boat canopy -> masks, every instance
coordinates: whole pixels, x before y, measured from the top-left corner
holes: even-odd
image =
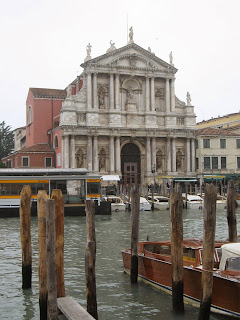
[[[225,270],[225,266],[227,258],[240,257],[240,243],[229,243],[227,244],[222,245],[222,255],[220,264],[219,269],[221,270]]]
[[[119,175],[104,175],[101,177],[102,181],[120,181],[120,179]]]

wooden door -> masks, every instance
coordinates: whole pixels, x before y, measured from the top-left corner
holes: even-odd
[[[137,162],[125,162],[124,165],[124,184],[127,185],[136,184],[138,183],[137,174]]]

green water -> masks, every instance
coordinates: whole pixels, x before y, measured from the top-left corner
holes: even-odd
[[[121,249],[130,248],[131,213],[127,212],[118,212],[108,216],[96,216],[95,221],[97,249],[96,270],[98,314],[100,320],[121,319],[127,320],[134,319],[150,320],[157,319],[186,319],[192,320],[198,318],[198,310],[188,305],[185,306],[185,315],[177,317],[172,313],[171,296],[141,282],[136,285],[131,285],[129,276],[124,274],[121,253]],[[23,291],[21,287],[21,258],[20,225],[19,218],[4,218],[0,220],[1,228],[0,259],[0,282],[1,286],[0,295],[0,319],[13,319],[20,320],[39,319],[38,290],[38,260],[37,217],[32,217],[32,240],[33,262],[32,289]],[[65,217],[65,254],[64,258],[66,294],[74,297],[85,309],[86,307],[85,277],[84,270],[84,260],[86,241],[86,234],[85,217]],[[170,239],[169,211],[155,211],[153,212],[140,212],[140,240],[145,240],[149,234],[151,240],[163,240]],[[184,226],[184,237],[203,237],[203,223],[202,210],[183,210]],[[226,211],[217,211],[216,239],[225,240],[228,236]],[[240,232],[240,208],[237,213],[238,235]],[[225,319],[227,318],[212,314],[210,319]]]

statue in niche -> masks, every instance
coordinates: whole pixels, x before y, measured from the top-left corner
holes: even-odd
[[[133,99],[134,95],[133,96],[133,91],[131,86],[129,86],[127,92],[127,98],[129,99]]]
[[[102,108],[104,107],[104,96],[103,92],[100,92],[99,95],[99,107]]]
[[[100,171],[103,170],[101,171],[105,170],[105,156],[104,155],[100,155],[99,158],[99,171]]]
[[[176,169],[179,170],[181,169],[181,160],[178,156],[176,159]]]
[[[76,157],[77,162],[77,166],[78,168],[82,168],[83,162],[83,158],[82,154],[77,154]]]
[[[187,104],[189,106],[191,106],[191,97],[188,91],[186,96]]]
[[[161,157],[157,157],[156,160],[156,165],[157,169],[161,169],[162,165],[162,162]]]

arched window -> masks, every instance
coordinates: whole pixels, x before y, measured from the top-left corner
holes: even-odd
[[[32,107],[30,106],[28,107],[27,118],[27,125],[31,124],[33,121]]]
[[[58,146],[58,136],[56,135],[55,134],[54,143],[55,148],[58,148],[59,144]]]

